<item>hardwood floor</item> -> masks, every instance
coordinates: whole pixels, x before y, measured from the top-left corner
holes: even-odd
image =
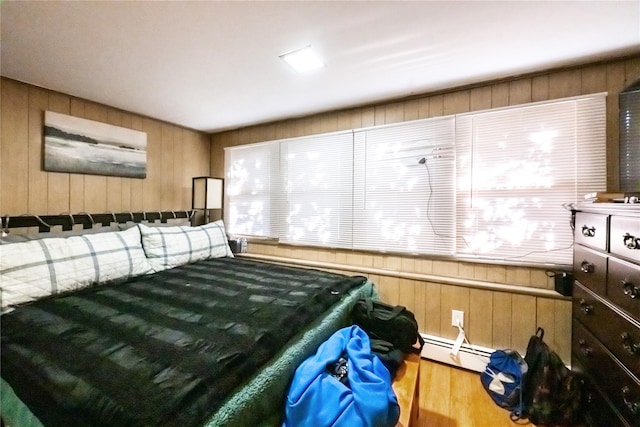
[[[508,411],[497,406],[482,387],[478,373],[464,370],[428,360],[422,359],[420,363],[420,383],[419,416],[413,427],[513,427],[517,425],[510,420]],[[534,426],[524,420],[522,424]]]

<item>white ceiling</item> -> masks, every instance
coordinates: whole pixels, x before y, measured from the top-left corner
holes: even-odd
[[[293,1],[289,2],[241,1],[123,1],[119,2],[7,1],[1,2],[1,75],[199,130],[211,132],[413,95],[440,89],[640,51],[640,0],[626,1],[359,1]],[[278,55],[310,44],[324,60],[327,67],[307,74],[296,74]]]

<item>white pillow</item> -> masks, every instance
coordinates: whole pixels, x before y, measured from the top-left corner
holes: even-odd
[[[215,222],[196,227],[186,226],[164,227],[149,227],[142,224],[137,224],[141,231],[143,247],[149,262],[155,271],[160,271],[204,259],[224,257],[233,257],[227,238],[223,222],[220,220]]]
[[[100,233],[91,235],[62,238],[50,238],[18,243],[13,243],[0,246],[0,296],[3,311],[9,306],[26,302],[57,293],[81,288],[94,284],[123,280],[151,272],[151,267],[146,258],[141,245],[140,231],[136,227],[125,231]]]

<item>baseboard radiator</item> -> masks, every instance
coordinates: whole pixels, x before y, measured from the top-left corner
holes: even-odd
[[[478,372],[484,371],[489,359],[490,354],[495,350],[475,345],[470,345],[466,342],[462,344],[457,352],[454,351],[455,341],[431,335],[421,334],[425,341],[421,356],[424,358],[466,369]]]

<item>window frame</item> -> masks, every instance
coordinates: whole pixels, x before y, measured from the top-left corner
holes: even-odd
[[[459,187],[461,179],[458,171],[470,159],[464,159],[464,144],[459,141],[458,136],[469,131],[462,129],[464,122],[475,116],[540,106],[579,101],[588,98],[602,97],[604,115],[598,119],[606,123],[606,92],[597,93],[503,107],[409,121],[337,132],[309,135],[297,138],[289,138],[231,147],[225,147],[225,169],[226,169],[227,150],[265,144],[289,144],[299,140],[311,140],[333,134],[338,135],[351,134],[353,151],[352,155],[354,166],[362,156],[355,148],[358,144],[356,135],[380,131],[387,129],[400,128],[430,121],[453,119],[454,132],[453,153],[454,153],[453,166],[454,181],[453,210],[451,214],[454,218],[453,233],[454,242],[452,254],[422,252],[413,250],[409,246],[405,248],[391,247],[377,249],[370,247],[358,247],[354,244],[355,238],[351,240],[351,245],[335,244],[324,245],[305,242],[299,243],[292,239],[282,238],[286,214],[281,214],[276,217],[272,217],[273,227],[276,231],[273,236],[266,236],[288,245],[312,247],[345,249],[362,252],[387,253],[416,256],[433,259],[441,259],[496,264],[534,266],[534,267],[565,266],[570,265],[570,261],[557,263],[551,255],[547,260],[527,260],[525,256],[499,257],[493,254],[481,255],[460,251],[460,241],[464,235],[461,231],[460,221],[464,220],[460,217],[461,205]],[[356,172],[357,166],[352,169],[352,221],[356,222],[358,218],[356,206],[358,202],[356,194],[358,177]],[[271,197],[271,203],[282,201],[282,197],[286,198],[286,183],[281,182],[277,197]],[[580,193],[576,191],[576,199],[565,201],[565,207],[579,201],[580,195],[590,191],[601,191],[605,189],[589,187]],[[606,165],[600,165],[598,182],[603,182],[606,188]],[[599,141],[598,149],[606,152],[606,130],[603,140]],[[279,174],[285,169],[280,148],[280,157]],[[574,179],[572,186],[579,187],[578,179]],[[227,186],[231,179],[225,170]],[[225,210],[232,205],[225,200]],[[233,197],[227,190],[224,197]],[[251,240],[257,236],[243,235]],[[567,211],[567,225],[570,217]],[[264,239],[265,236],[258,236],[257,239]],[[354,225],[351,233],[356,233]],[[497,191],[489,189],[488,193]],[[576,154],[577,162],[580,155]],[[578,128],[573,132],[579,132]]]

